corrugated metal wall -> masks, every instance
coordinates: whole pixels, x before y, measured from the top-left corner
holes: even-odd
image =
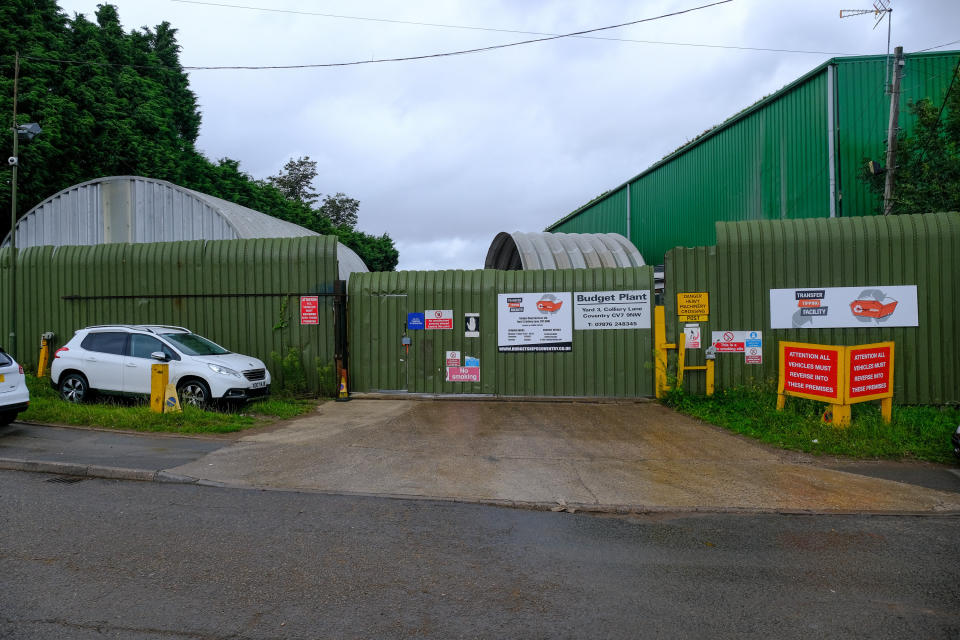
[[[715,243],[714,222],[719,221],[825,218],[830,215],[830,195],[828,99],[829,69],[824,65],[734,117],[694,142],[660,161],[629,182],[631,227],[627,235],[650,264],[660,263],[668,250],[678,246],[706,246]],[[866,157],[883,161],[890,99],[884,93],[885,56],[835,58],[828,63],[836,66],[835,123],[837,197],[840,216],[869,215],[877,212],[876,201],[858,177]],[[901,98],[901,128],[910,131],[915,123],[907,108],[908,102],[928,97],[937,103],[942,100],[957,62],[956,51],[907,55]],[[548,227],[547,231],[594,233],[621,231],[627,216],[626,184],[593,203]]]
[[[396,390],[435,394],[490,394],[514,396],[642,397],[653,395],[652,332],[647,330],[574,331],[572,353],[499,353],[497,349],[497,293],[653,289],[653,271],[651,266],[625,269],[597,269],[518,271],[477,270],[354,274],[350,282],[351,391]],[[400,342],[407,313],[420,312],[430,309],[453,309],[454,330],[425,330],[407,331],[412,343],[408,355]],[[446,383],[444,358],[446,350],[481,358],[481,381],[477,383]],[[464,338],[464,313],[480,313],[480,338]]]
[[[549,230],[554,232],[571,233],[618,233],[629,238],[627,226],[627,187],[625,186],[604,196],[591,206],[575,216]]]
[[[25,366],[36,366],[41,332],[55,331],[57,346],[66,342],[78,328],[96,324],[116,323],[139,324],[146,323],[183,325],[232,350],[262,358],[274,375],[282,380],[282,371],[270,354],[286,355],[289,348],[296,348],[313,389],[318,388],[317,358],[323,366],[332,363],[334,352],[333,297],[320,296],[320,324],[300,326],[298,294],[331,294],[337,277],[336,238],[327,236],[291,238],[57,247],[34,247],[19,251],[17,275],[17,356]],[[0,251],[2,292],[0,298],[0,329],[5,343],[9,334],[8,249]]]
[[[717,223],[717,246],[673,250],[666,255],[666,303],[668,340],[675,341],[680,325],[676,318],[675,297],[677,292],[706,291],[710,292],[710,322],[701,324],[706,345],[712,330],[763,330],[763,365],[745,365],[742,354],[717,354],[717,388],[777,379],[777,343],[781,340],[840,345],[852,345],[892,340],[896,343],[895,402],[907,404],[960,403],[960,213],[907,216],[870,217],[818,220]],[[769,290],[773,288],[802,288],[917,284],[920,327],[770,330]],[[701,392],[699,376],[692,376],[688,389]],[[702,353],[686,352],[690,355],[702,362]]]
[[[880,213],[880,202],[857,177],[866,159],[873,159],[885,165],[886,133],[888,127],[890,98],[884,91],[889,78],[886,59],[882,57],[837,59],[838,127],[837,131],[839,183],[842,195],[840,206],[841,215],[867,215]],[[916,120],[909,110],[909,103],[928,97],[936,104],[941,104],[960,56],[953,53],[907,54],[901,86],[899,127],[911,132]]]

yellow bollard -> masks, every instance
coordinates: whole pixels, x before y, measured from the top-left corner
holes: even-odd
[[[39,378],[43,378],[47,367],[49,356],[49,342],[45,337],[41,339],[41,345],[37,376]]]
[[[153,364],[151,368],[151,392],[150,407],[152,412],[160,413],[164,413],[165,392],[168,385],[169,371],[169,364]]]
[[[708,397],[714,395],[715,387],[715,370],[714,372],[715,362],[712,358],[706,361],[706,393]]]

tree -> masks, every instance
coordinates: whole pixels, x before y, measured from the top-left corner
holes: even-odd
[[[960,211],[960,63],[952,82],[942,103],[936,104],[926,98],[908,106],[911,112],[916,118],[916,123],[911,133],[901,132],[898,137],[896,172],[894,176],[892,214],[909,214],[948,211]],[[883,171],[871,172],[868,165],[861,176],[872,192],[881,198],[881,211],[885,176]]]
[[[334,195],[328,195],[324,196],[322,203],[317,212],[328,219],[336,226],[343,226],[353,230],[356,227],[358,220],[359,201],[347,196],[343,192],[339,192]]]
[[[288,199],[311,205],[319,198],[319,194],[313,190],[313,182],[317,175],[317,162],[310,160],[309,155],[296,159],[292,159],[288,161],[278,175],[267,178],[268,182],[275,187]]]

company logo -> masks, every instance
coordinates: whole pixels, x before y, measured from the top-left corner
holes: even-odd
[[[562,301],[557,300],[557,298],[551,294],[546,294],[536,303],[537,309],[542,314],[554,314],[559,311],[563,303]]]
[[[882,321],[888,318],[895,312],[898,301],[889,297],[882,291],[878,289],[870,289],[862,291],[857,299],[850,303],[851,312],[859,320],[863,322],[868,322],[872,320]]]

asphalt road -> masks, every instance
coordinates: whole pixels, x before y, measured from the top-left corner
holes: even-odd
[[[87,479],[69,484],[49,475],[2,471],[0,475],[0,637],[12,639],[76,638],[174,639],[319,638],[686,638],[694,637],[815,638],[952,638],[960,636],[960,564],[957,552],[960,517],[730,515],[619,517],[529,511],[462,504]]]

